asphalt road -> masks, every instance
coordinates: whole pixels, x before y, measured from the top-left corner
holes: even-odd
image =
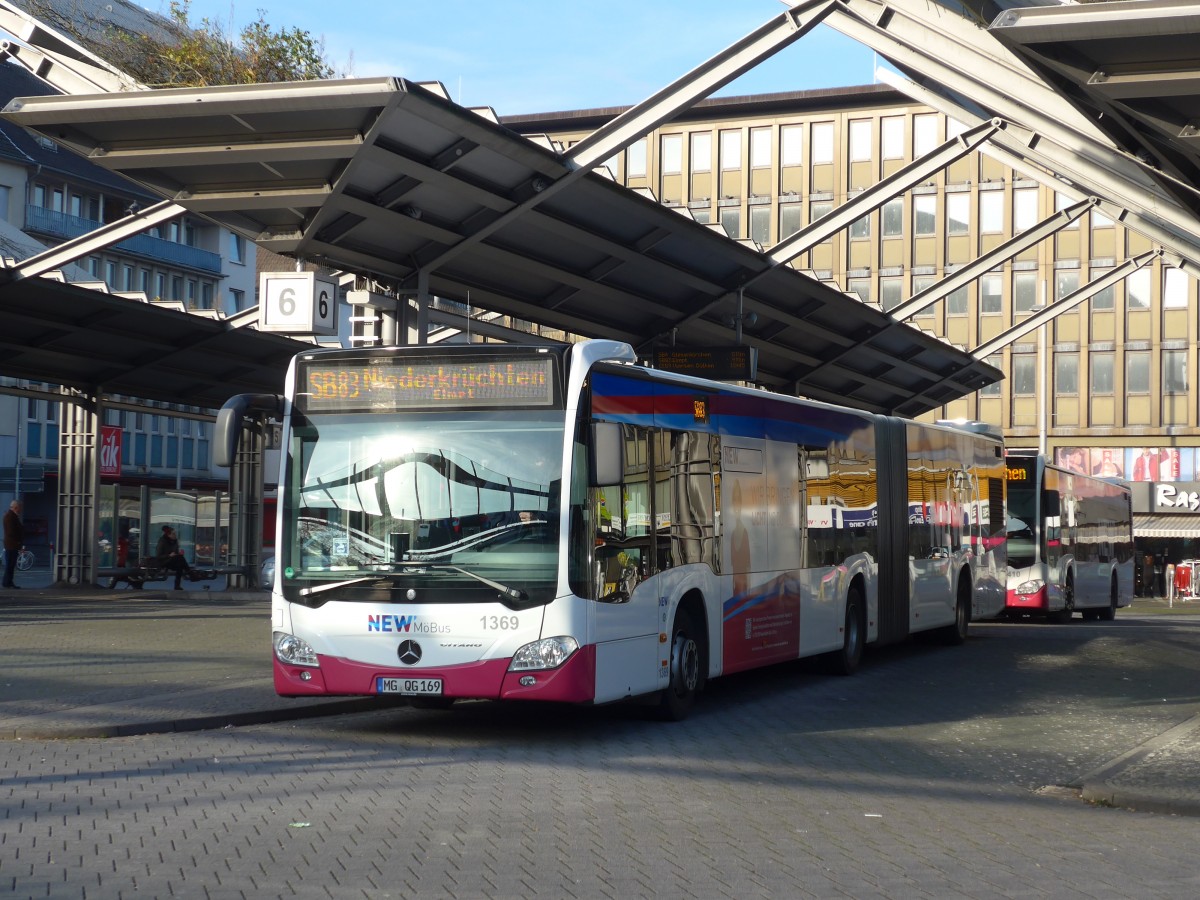
[[[1194,897],[1200,890],[1200,819],[1124,811],[1085,803],[1064,786],[1200,711],[1200,617],[1144,616],[1122,610],[1116,623],[1048,625],[976,624],[965,648],[908,645],[871,654],[859,676],[835,679],[795,664],[714,682],[689,721],[664,725],[629,707],[587,709],[460,704],[447,713],[402,708],[272,725],[100,740],[0,743],[0,894],[15,897],[615,897],[968,897]]]

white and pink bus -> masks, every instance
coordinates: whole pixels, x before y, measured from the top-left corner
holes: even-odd
[[[270,408],[284,419],[273,609],[274,680],[280,695],[402,695],[425,707],[447,705],[460,697],[601,704],[635,697],[658,703],[665,718],[681,718],[708,678],[803,657],[822,656],[835,672],[853,673],[867,645],[900,641],[920,631],[960,644],[972,619],[1000,616],[1005,600],[1004,461],[1000,440],[976,429],[920,423],[639,367],[629,345],[600,339],[558,348],[484,345],[305,351],[293,361],[284,398],[242,395],[228,402],[218,421],[217,456],[228,465],[245,413]]]
[[[1008,583],[1006,611],[1010,618],[1036,617],[1066,623],[1078,611],[1087,619],[1113,620],[1117,608],[1130,605],[1134,592],[1134,548],[1130,486],[1118,480],[1079,474],[1056,466],[1035,452],[1010,451],[1008,455]]]

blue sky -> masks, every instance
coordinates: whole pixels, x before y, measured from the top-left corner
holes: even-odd
[[[336,67],[358,77],[389,75],[420,81],[441,80],[455,101],[468,106],[492,106],[500,115],[636,104],[786,10],[780,0],[607,0],[598,4],[549,0],[395,0],[387,5],[374,0],[191,0],[191,20],[212,19],[236,33],[262,10],[273,27],[298,27],[324,40],[327,59]],[[873,54],[869,49],[821,25],[811,33],[717,93],[726,95],[862,85],[872,82]],[[167,8],[166,1],[139,0],[156,12]]]

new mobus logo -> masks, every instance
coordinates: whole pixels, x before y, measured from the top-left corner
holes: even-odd
[[[436,634],[449,632],[451,628],[432,622],[423,622],[416,616],[381,614],[377,615],[368,615],[368,632],[392,632]]]

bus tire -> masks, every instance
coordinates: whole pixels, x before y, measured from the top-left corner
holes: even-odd
[[[1111,621],[1115,620],[1118,601],[1118,586],[1115,577],[1111,582],[1109,603],[1107,607],[1101,609],[1098,614],[1099,618],[1104,621]]]
[[[842,648],[825,656],[825,668],[831,674],[842,676],[853,675],[861,665],[865,643],[865,609],[861,591],[857,585],[852,585],[847,593]]]
[[[972,588],[969,577],[963,576],[959,578],[956,600],[954,623],[937,631],[937,636],[942,644],[949,646],[957,646],[966,642],[968,636],[970,620]]]
[[[669,671],[669,685],[662,693],[659,706],[659,717],[667,721],[681,721],[687,717],[704,682],[705,664],[705,653],[703,633],[693,619],[693,614],[681,605],[675,616],[671,637],[671,649]]]
[[[1071,621],[1074,611],[1074,602],[1073,579],[1071,575],[1068,575],[1065,584],[1063,593],[1064,601],[1063,609],[1053,614],[1052,619],[1055,623],[1061,624],[1065,624]]]

